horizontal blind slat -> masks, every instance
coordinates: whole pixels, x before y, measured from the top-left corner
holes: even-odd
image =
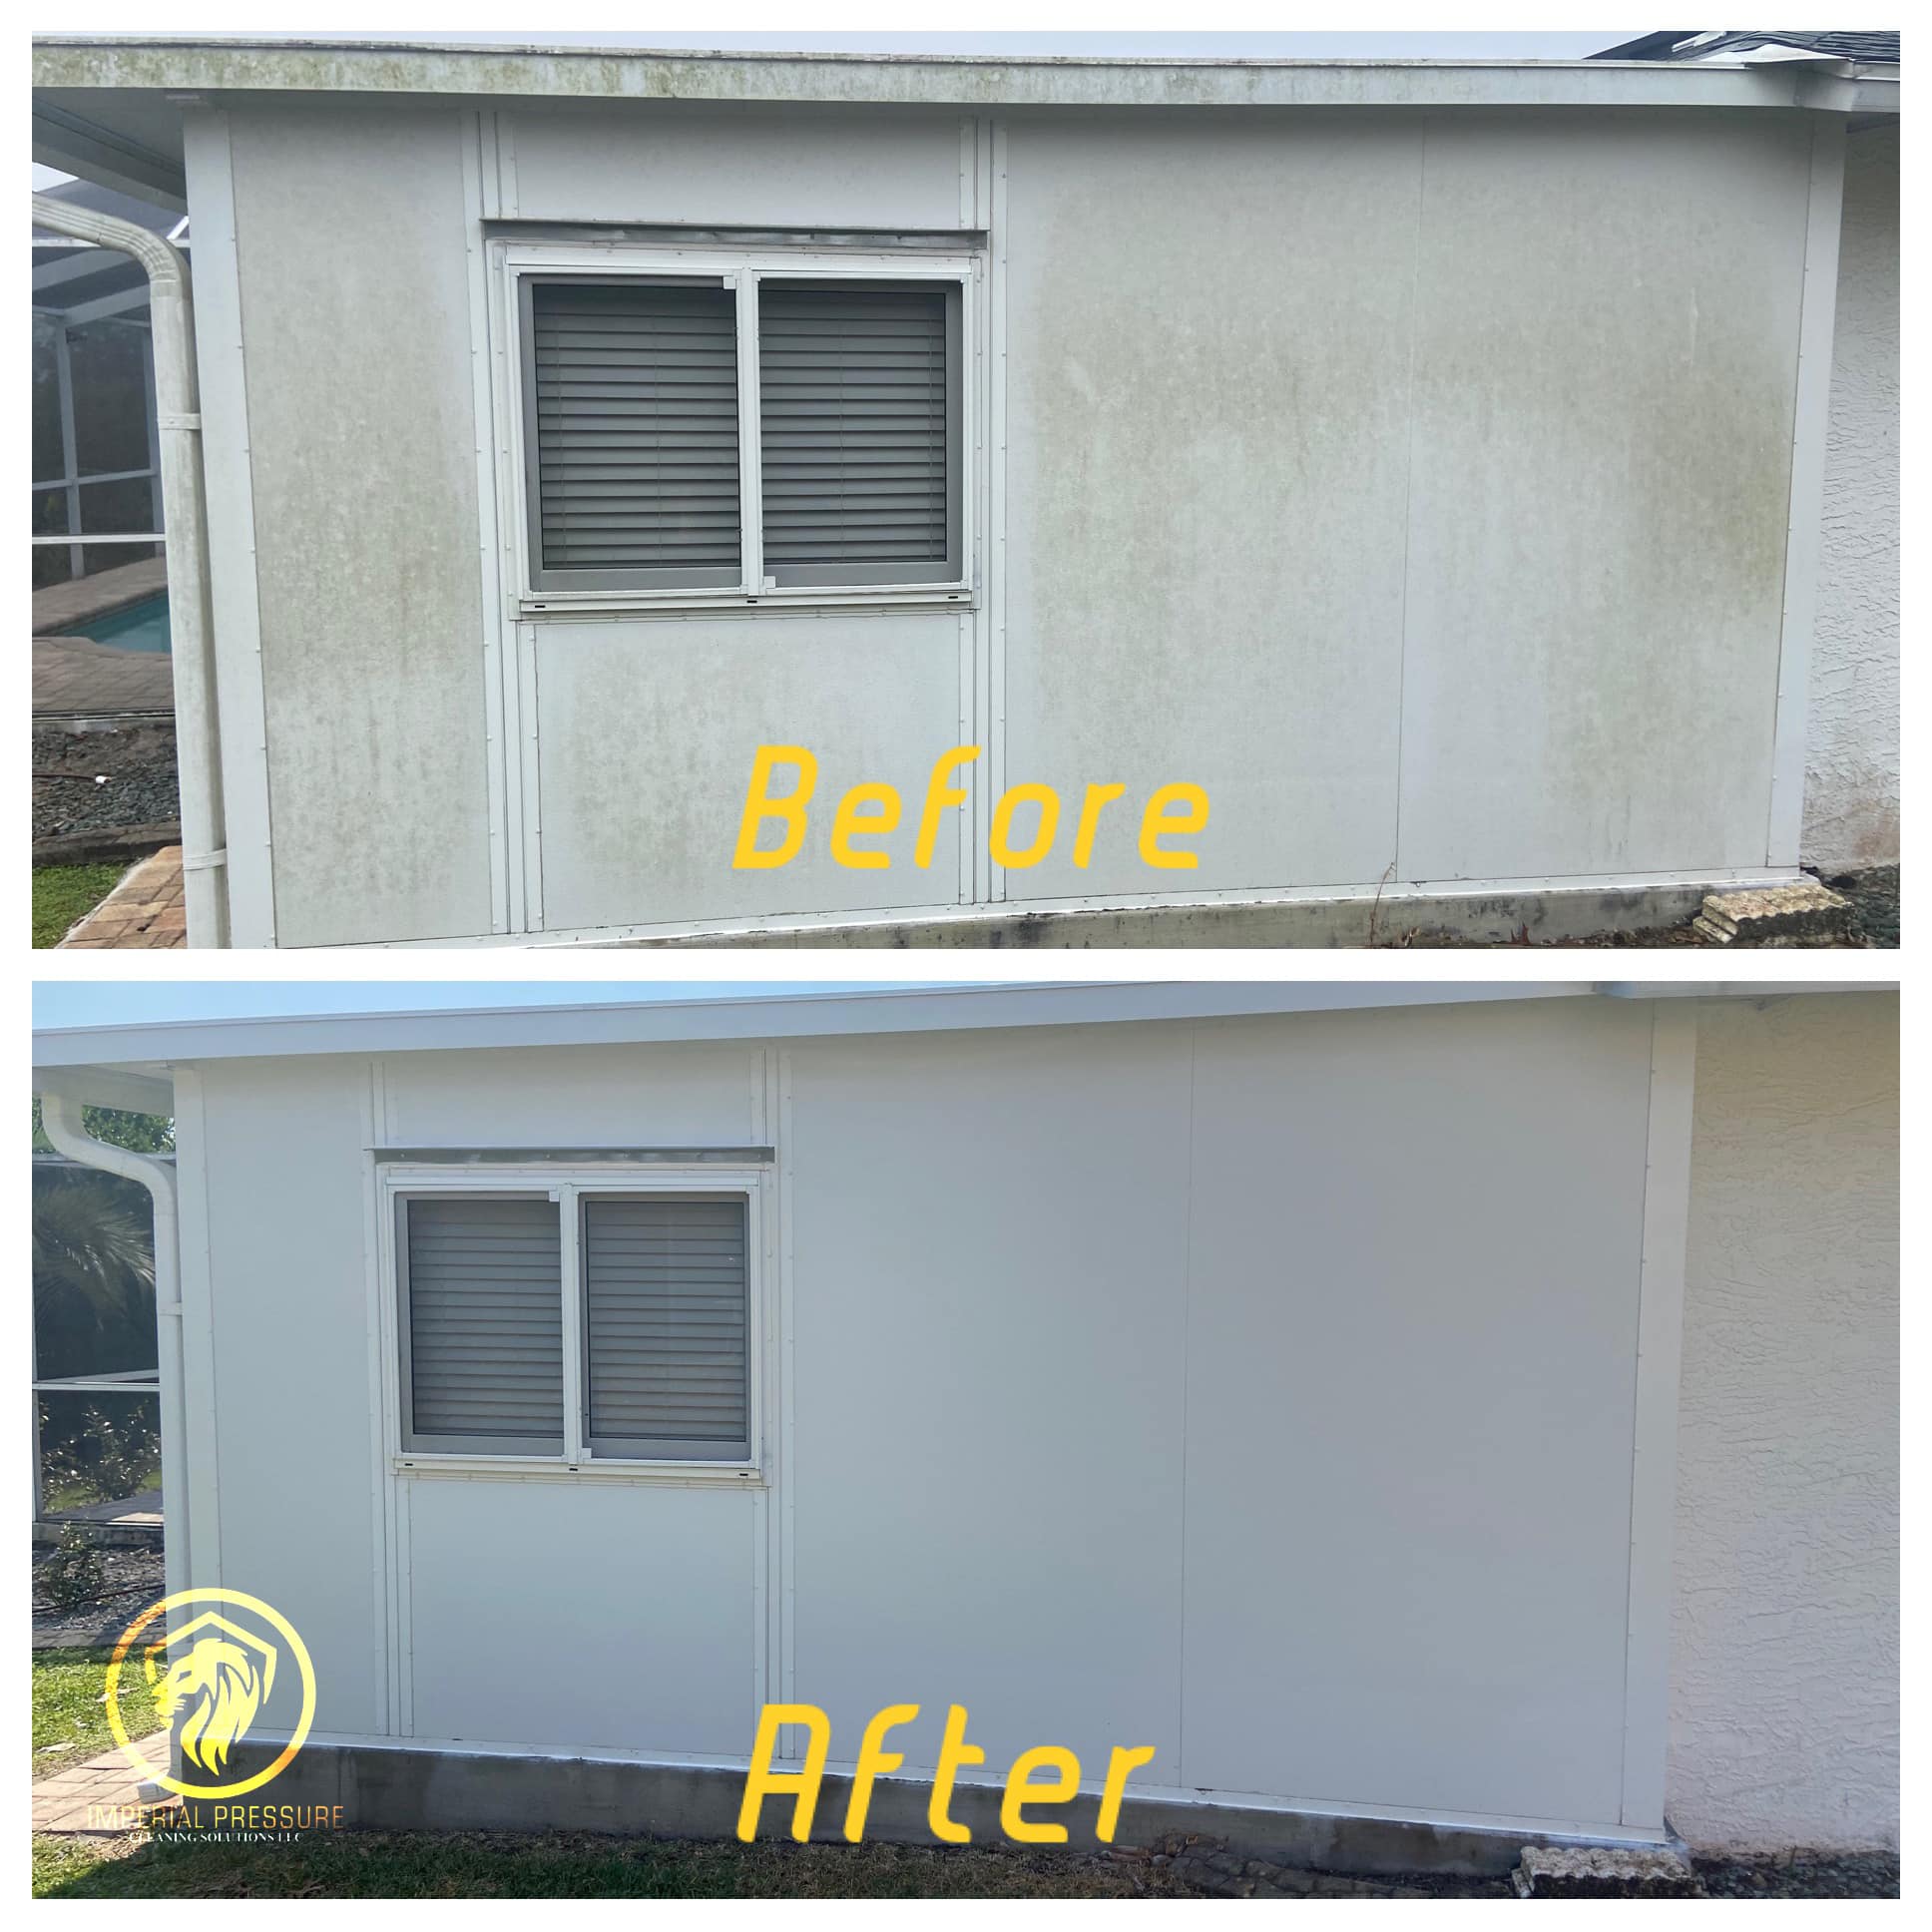
[[[551,1202],[453,1198],[409,1201],[405,1208],[409,1313],[412,1429],[417,1436],[562,1438],[563,1380],[561,1247],[557,1206]]]
[[[743,1201],[616,1200],[587,1200],[584,1228],[590,1431],[595,1439],[715,1442],[723,1452],[748,1443],[748,1294],[746,1208]]]
[[[545,570],[712,570],[735,566],[739,556],[738,461],[735,295],[727,288],[674,285],[630,277],[613,283],[535,283],[531,286],[538,545]],[[581,487],[594,481],[599,490],[588,500]]]
[[[946,573],[949,549],[947,490],[949,417],[945,294],[934,290],[787,284],[767,279],[759,288],[759,394],[763,552],[767,566],[931,562],[936,575]]]

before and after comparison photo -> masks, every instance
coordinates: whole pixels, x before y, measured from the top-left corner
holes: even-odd
[[[727,31],[631,11],[559,32],[471,13],[412,29],[39,23],[31,35],[32,862],[31,1296],[16,1326],[31,1431],[30,1894],[39,1900],[632,1899],[684,1920],[720,1902],[998,1901],[1900,1899],[1901,1044],[1900,32],[1511,28],[1389,9],[1382,24],[922,28],[862,7],[836,32],[772,8]]]

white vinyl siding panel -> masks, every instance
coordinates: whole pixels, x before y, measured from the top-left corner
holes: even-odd
[[[534,448],[533,545],[539,582],[560,585],[590,581],[699,586],[737,583],[740,539],[735,297],[730,288],[629,277],[622,281],[534,281],[529,286],[531,429]]]
[[[410,1199],[404,1204],[410,1446],[444,1449],[501,1449],[561,1453],[563,1442],[563,1341],[559,1210],[555,1202],[538,1198],[451,1197]]]
[[[759,285],[759,400],[764,573],[779,584],[947,581],[958,576],[953,437],[953,327],[948,290],[875,283],[792,283],[766,278]]]
[[[740,1457],[748,1453],[748,1352],[747,1209],[743,1198],[589,1198],[584,1201],[583,1246],[587,1304],[588,1430],[594,1451],[707,1458]]]

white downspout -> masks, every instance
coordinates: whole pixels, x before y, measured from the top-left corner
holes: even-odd
[[[148,274],[168,574],[186,910],[190,945],[224,947],[229,944],[226,835],[220,752],[193,309],[187,260],[170,242],[140,226],[37,195],[32,200],[33,223],[42,229],[128,253]]]
[[[82,1165],[131,1179],[147,1189],[153,1200],[155,1283],[158,1333],[158,1372],[163,1458],[164,1554],[166,1593],[172,1597],[190,1588],[187,1449],[184,1395],[184,1359],[176,1177],[173,1162],[107,1145],[85,1131],[82,1103],[54,1092],[42,1092],[42,1125],[47,1138],[57,1151]]]

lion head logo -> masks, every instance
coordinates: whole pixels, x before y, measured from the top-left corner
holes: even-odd
[[[185,1760],[219,1778],[235,1745],[244,1736],[273,1686],[276,1652],[271,1643],[210,1611],[146,1650],[143,1667],[162,1722],[174,1730]],[[170,1663],[167,1655],[204,1628],[209,1631]]]

